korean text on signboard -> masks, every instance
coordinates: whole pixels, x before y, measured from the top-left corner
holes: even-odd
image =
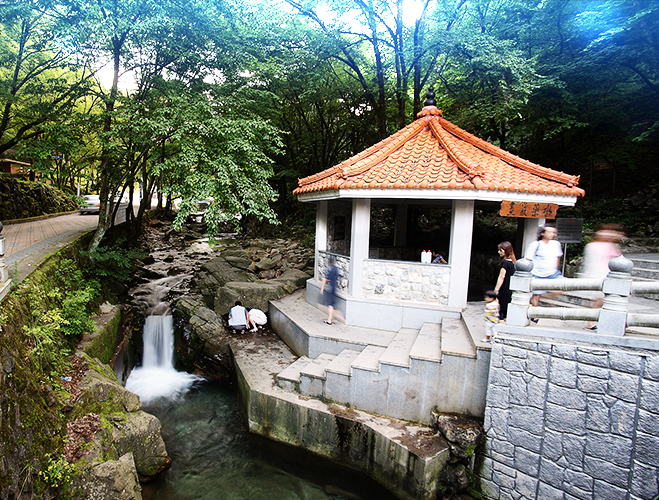
[[[502,201],[501,205],[500,214],[502,216],[509,217],[532,218],[539,218],[552,219],[556,218],[558,208],[558,204],[548,203],[538,203],[520,202]]]

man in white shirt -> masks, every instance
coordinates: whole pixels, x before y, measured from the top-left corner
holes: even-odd
[[[556,227],[547,226],[540,229],[539,237],[537,241],[531,243],[528,247],[525,256],[525,258],[533,262],[532,274],[534,278],[543,279],[553,279],[563,277],[559,270],[561,257],[563,256],[562,248],[559,242],[555,240],[557,233]],[[547,293],[546,291],[534,290],[531,300],[531,305],[538,306],[540,295],[544,294],[548,297],[553,297],[558,295],[562,292],[555,292]]]
[[[250,319],[249,312],[242,305],[240,301],[236,301],[234,307],[229,311],[228,322],[234,333],[244,333],[248,325],[252,326],[251,332],[257,331],[257,328],[254,322]]]

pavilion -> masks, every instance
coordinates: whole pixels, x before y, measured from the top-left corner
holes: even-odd
[[[459,315],[467,304],[475,210],[510,211],[503,215],[518,216],[518,247],[525,248],[536,236],[538,227],[548,218],[554,218],[558,206],[573,206],[584,191],[578,187],[579,177],[546,168],[514,155],[461,129],[444,118],[436,106],[431,88],[418,119],[379,143],[329,169],[299,180],[294,193],[300,202],[316,202],[315,274],[307,283],[306,301],[312,304],[318,304],[320,286],[328,265],[329,256],[333,256],[340,271],[337,309],[343,314],[346,324],[391,330],[403,327],[418,328],[425,322],[441,322],[442,317]],[[409,208],[417,206],[434,207],[450,210],[450,237],[445,265],[421,263],[420,252],[430,246],[410,246],[408,239]],[[389,248],[369,247],[372,207],[388,207],[395,221],[392,242]]]

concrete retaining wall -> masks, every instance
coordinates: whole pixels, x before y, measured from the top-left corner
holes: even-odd
[[[403,426],[401,422],[375,417],[356,410],[348,410],[337,405],[329,405],[314,399],[304,398],[279,390],[272,385],[273,373],[267,373],[268,363],[281,371],[281,366],[277,367],[276,355],[266,353],[259,359],[260,354],[252,349],[243,350],[234,346],[233,350],[240,400],[248,421],[250,431],[273,440],[306,450],[337,463],[360,470],[371,477],[404,500],[435,500],[437,493],[439,472],[443,469],[449,458],[450,450],[448,444],[427,427]],[[419,443],[419,450],[410,443]],[[427,446],[432,450],[426,453]]]
[[[545,340],[513,334],[500,334],[493,345],[484,423],[487,438],[480,473],[484,495],[490,499],[595,500],[649,500],[659,493],[659,358],[657,341],[647,341],[647,348],[606,345],[604,336],[600,344],[556,339]]]

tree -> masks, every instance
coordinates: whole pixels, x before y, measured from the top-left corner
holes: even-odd
[[[12,148],[20,148],[25,141],[38,137],[46,128],[54,126],[73,109],[78,98],[87,92],[91,73],[85,62],[76,58],[68,46],[57,41],[57,20],[52,11],[54,7],[50,1],[27,0],[0,4],[0,42],[2,63],[0,69],[0,154]]]

